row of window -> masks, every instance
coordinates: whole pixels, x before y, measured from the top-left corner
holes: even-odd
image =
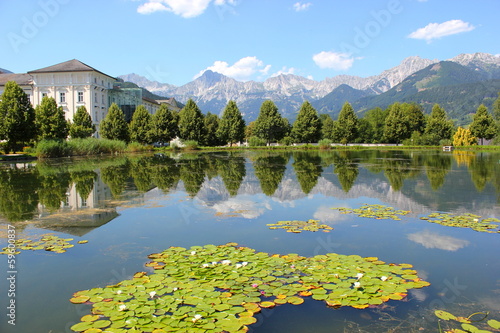
[[[66,103],[66,93],[64,92],[60,92],[59,95],[59,102],[62,103]],[[77,102],[80,103],[84,102],[84,93],[80,91],[80,92],[77,93]],[[102,94],[102,104],[105,104],[105,96],[106,95]],[[98,95],[96,92],[95,97],[95,102],[98,103]],[[48,96],[48,94],[46,93],[42,93],[42,98]]]

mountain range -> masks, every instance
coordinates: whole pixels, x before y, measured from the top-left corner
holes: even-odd
[[[421,104],[428,113],[435,102],[443,105],[450,116],[460,123],[468,121],[468,114],[473,113],[479,104],[483,103],[490,107],[500,89],[500,57],[485,53],[473,54],[461,54],[446,61],[432,60],[414,56],[406,58],[397,66],[384,71],[378,75],[363,77],[347,75],[340,75],[317,81],[293,74],[282,74],[260,82],[252,81],[242,82],[210,70],[205,71],[201,76],[184,85],[180,86],[152,81],[136,74],[120,75],[121,80],[132,82],[160,96],[173,97],[184,104],[191,97],[203,111],[220,114],[229,100],[235,101],[247,121],[256,120],[263,100],[270,99],[275,102],[283,116],[293,120],[304,101],[308,99],[320,113],[328,113],[335,119],[344,102],[349,101],[360,114],[374,107],[386,107],[395,102],[415,102]]]

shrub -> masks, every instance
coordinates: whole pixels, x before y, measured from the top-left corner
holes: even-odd
[[[266,146],[266,140],[260,138],[255,136],[253,136],[249,138],[248,143],[250,147],[253,147]]]
[[[279,141],[280,145],[287,146],[291,146],[294,142],[294,140],[289,136],[285,136],[284,138]]]
[[[331,147],[332,141],[329,139],[323,139],[318,142],[318,144],[320,149],[330,149]]]
[[[129,143],[126,150],[129,152],[144,152],[154,150],[153,146],[149,145],[144,145],[140,143],[136,142],[132,142],[130,143]]]
[[[41,158],[59,157],[68,156],[70,155],[71,150],[67,142],[63,140],[41,140],[36,147],[36,155]]]
[[[85,138],[83,139],[77,138],[68,141],[68,144],[71,150],[71,155],[83,156],[86,155],[96,155],[101,154],[120,153],[126,151],[126,143],[122,141],[118,140],[101,139],[93,138]]]
[[[198,142],[194,140],[186,140],[188,141],[184,141],[184,149],[189,150],[194,150],[198,149]]]

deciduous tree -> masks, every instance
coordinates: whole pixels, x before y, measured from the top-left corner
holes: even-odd
[[[152,118],[152,129],[153,141],[158,142],[164,143],[169,142],[178,135],[178,125],[177,118],[173,111],[169,110],[165,104],[161,104],[159,108]]]
[[[10,81],[6,83],[4,92],[0,97],[0,140],[6,140],[5,149],[7,153],[16,148],[16,145],[23,145],[35,138],[35,112],[30,102],[28,97],[21,87],[15,81]]]
[[[333,140],[337,142],[347,143],[349,142],[353,142],[357,136],[358,122],[358,118],[355,113],[350,103],[345,102],[340,112],[337,120],[334,124],[333,133]]]
[[[231,100],[226,106],[221,119],[219,123],[219,127],[217,133],[222,142],[231,144],[238,142],[243,141],[245,136],[245,122],[241,113],[237,106],[236,102]]]
[[[150,114],[147,110],[144,105],[139,105],[136,109],[134,113],[131,121],[129,125],[130,137],[131,141],[136,142],[143,144],[149,144],[153,142],[152,123],[152,118]]]
[[[294,123],[291,131],[291,135],[295,142],[310,143],[314,142],[318,142],[321,136],[321,122],[319,118],[318,114],[315,108],[306,100],[302,105],[300,109],[297,117]]]
[[[255,122],[253,130],[253,134],[258,137],[265,140],[269,143],[278,141],[284,137],[287,131],[289,126],[288,121],[281,116],[275,103],[270,100],[267,100],[262,103],[259,114],[258,118]]]
[[[42,100],[41,104],[38,105],[35,110],[35,120],[37,131],[37,136],[39,141],[45,139],[66,139],[69,131],[69,125],[65,118],[63,108],[57,106],[57,103],[54,98],[45,96]]]
[[[85,106],[79,106],[73,118],[73,122],[70,125],[69,132],[70,138],[86,138],[91,136],[96,130],[95,126],[92,121],[90,114],[86,110]]]
[[[453,127],[453,121],[449,120],[445,111],[439,104],[435,104],[432,109],[431,113],[427,120],[425,130],[425,134],[428,138],[430,144],[438,145],[440,141],[444,139],[450,139],[452,135]]]
[[[482,103],[478,108],[473,118],[473,122],[471,124],[469,128],[472,135],[478,138],[483,139],[487,139],[487,140],[491,139],[496,135],[497,131],[496,125],[493,117],[489,113],[487,108]]]
[[[110,107],[106,116],[100,123],[99,132],[102,137],[106,139],[115,140],[119,140],[123,141],[128,142],[130,138],[128,125],[125,119],[125,116],[123,112],[118,106],[117,104],[113,103]]]
[[[201,111],[193,100],[189,99],[184,108],[180,111],[179,116],[179,137],[184,140],[194,140],[200,143],[204,140],[204,124],[203,115]]]

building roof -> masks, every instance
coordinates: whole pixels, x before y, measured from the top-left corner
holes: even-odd
[[[104,73],[76,59],[74,59],[47,67],[27,72],[30,74],[46,73],[69,72],[83,72],[94,71],[109,77],[115,80],[117,79]]]
[[[28,74],[15,74],[11,73],[9,74],[0,74],[0,86],[4,86],[8,81],[14,81],[19,85],[29,85],[33,83],[32,80],[32,76]]]

